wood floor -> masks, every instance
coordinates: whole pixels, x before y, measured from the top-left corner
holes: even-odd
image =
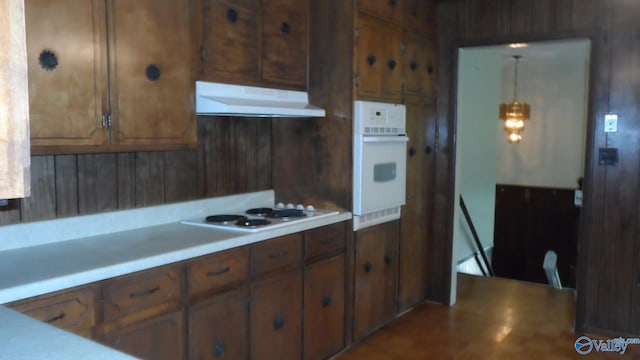
[[[406,359],[510,359],[640,359],[640,345],[629,345],[624,355],[598,352],[594,349],[587,355],[579,355],[575,349],[575,342],[580,335],[573,332],[575,301],[573,292],[566,290],[558,290],[548,286],[496,278],[486,278],[460,274],[458,278],[458,297],[456,306],[449,307],[433,304],[423,304],[372,335],[335,359],[340,360],[362,359],[373,360]]]

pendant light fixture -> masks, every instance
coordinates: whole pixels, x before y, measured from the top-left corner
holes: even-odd
[[[509,143],[519,143],[522,138],[521,134],[524,129],[525,121],[529,120],[530,112],[530,107],[529,103],[517,102],[517,75],[518,63],[521,56],[519,55],[514,55],[513,57],[515,61],[514,72],[514,78],[513,101],[509,103],[504,103],[500,104],[500,118],[504,123],[504,130],[509,134],[507,139]]]

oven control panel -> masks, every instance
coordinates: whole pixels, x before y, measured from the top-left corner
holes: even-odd
[[[374,136],[389,135],[402,135],[406,134],[406,106],[402,104],[382,103],[378,102],[360,101],[354,101],[354,135]]]

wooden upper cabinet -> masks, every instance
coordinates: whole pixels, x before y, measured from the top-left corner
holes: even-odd
[[[371,100],[383,100],[395,102],[400,102],[401,96],[402,74],[402,41],[401,33],[398,28],[372,19],[364,18],[359,18],[357,27],[358,35],[356,54],[357,79],[356,83],[358,99]]]
[[[358,0],[359,8],[360,11],[387,21],[395,22],[399,22],[402,17],[402,0]]]
[[[26,14],[32,147],[35,154],[107,151],[158,150],[192,147],[196,142],[196,126],[193,111],[193,65],[196,53],[191,26],[192,2],[188,0],[155,1],[151,0],[130,1],[122,0],[80,0],[60,1],[26,0]]]
[[[308,0],[204,0],[202,10],[201,58],[203,65],[198,79],[204,80],[270,87],[275,84],[285,88],[306,89],[308,56]]]
[[[259,53],[259,44],[257,24],[258,18],[257,0],[204,0],[203,4],[202,15],[203,26],[202,31],[202,43],[201,56],[203,64],[202,78],[212,80],[227,80],[242,79],[251,81],[259,77],[258,59]]]
[[[436,4],[435,1],[427,0],[403,0],[403,7],[402,26],[407,30],[414,33],[425,34],[433,34],[435,30]]]
[[[67,1],[25,0],[29,85],[29,99],[31,130],[31,144],[35,147],[46,145],[100,145],[109,143],[109,130],[102,127],[102,113],[108,109],[107,82],[105,5],[104,0],[73,0]]]
[[[419,35],[409,34],[405,34],[405,52],[403,60],[404,91],[406,93],[429,96],[435,95],[436,89],[435,65],[437,60],[435,57],[435,48],[434,44],[424,40]]]
[[[262,64],[263,78],[267,81],[301,86],[305,85],[307,76],[308,6],[307,0],[262,0],[262,9],[263,13],[262,24],[263,53]]]
[[[195,134],[195,121],[193,115],[193,84],[190,64],[192,48],[191,44],[189,0],[135,0],[111,0],[111,48],[112,76],[111,81],[112,116],[115,133],[114,140],[119,144],[133,145],[140,144],[180,144],[192,142]]]

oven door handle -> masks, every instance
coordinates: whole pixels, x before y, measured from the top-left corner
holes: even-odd
[[[409,138],[406,136],[364,136],[362,141],[365,143],[405,143],[409,141]]]

